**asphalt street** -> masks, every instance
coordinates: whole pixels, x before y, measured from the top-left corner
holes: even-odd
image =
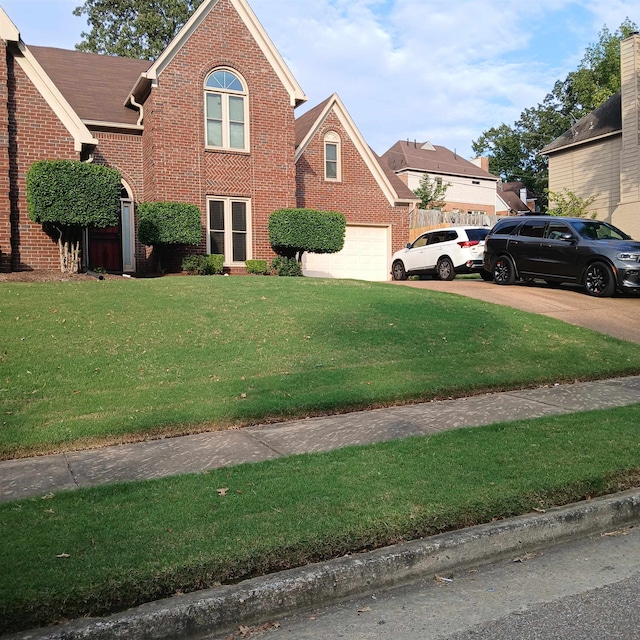
[[[405,640],[634,640],[640,637],[640,610],[637,605],[640,597],[640,527],[626,527],[542,550],[516,555],[492,564],[431,576],[407,586],[357,598],[341,604],[270,622],[236,637],[262,638],[269,640],[292,638],[299,640],[379,640],[393,638]],[[208,640],[218,640],[227,636],[210,636]]]

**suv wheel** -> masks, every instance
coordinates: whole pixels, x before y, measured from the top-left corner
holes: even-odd
[[[394,280],[398,281],[407,280],[407,275],[406,271],[402,262],[398,260],[398,261],[394,262],[392,266],[392,276]]]
[[[449,281],[454,279],[456,274],[455,273],[454,266],[451,260],[447,257],[440,259],[437,265],[436,270],[438,278],[441,280]]]
[[[497,259],[494,264],[492,272],[495,283],[502,285],[510,285],[515,283],[515,269],[512,260],[505,256],[504,256]]]
[[[610,267],[605,262],[594,262],[587,267],[584,275],[583,284],[586,291],[589,295],[599,297],[608,297],[612,296],[615,290],[615,277]]]

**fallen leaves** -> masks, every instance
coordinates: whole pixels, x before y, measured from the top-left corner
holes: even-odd
[[[521,556],[514,558],[513,561],[515,563],[522,563],[544,555],[544,551],[536,551],[534,552],[528,552]]]
[[[226,496],[228,491],[228,487],[224,487],[222,488],[218,488],[217,491],[218,495],[222,497]]]

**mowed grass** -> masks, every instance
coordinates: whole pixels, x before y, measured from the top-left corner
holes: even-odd
[[[86,615],[99,615],[163,597],[389,544],[604,494],[637,485],[640,471],[640,405],[452,431],[429,436],[220,469],[207,473],[73,491],[0,505],[0,634]]]
[[[284,419],[288,418],[557,382],[639,373],[640,346],[542,317],[457,296],[382,283],[294,278],[242,277],[167,277],[162,279],[55,283],[5,283],[0,286],[0,458],[7,458]]]

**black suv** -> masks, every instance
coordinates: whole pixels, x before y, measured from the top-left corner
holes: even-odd
[[[502,285],[512,284],[518,279],[541,279],[550,284],[565,282],[582,285],[589,295],[603,297],[612,295],[617,290],[640,290],[640,243],[631,239],[628,235],[606,222],[591,219],[555,217],[546,215],[521,218],[504,218],[493,227],[485,239],[484,269],[491,273],[495,282]]]

